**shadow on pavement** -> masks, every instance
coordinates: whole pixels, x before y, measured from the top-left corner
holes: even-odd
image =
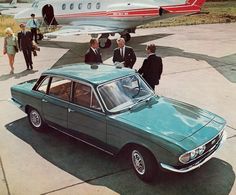
[[[0,81],[9,80],[7,79],[13,78],[18,79],[22,77],[26,76],[30,74],[33,74],[39,71],[37,70],[25,70],[23,71],[18,73],[12,74],[5,74],[0,76]]]
[[[133,171],[128,165],[127,160],[124,156],[116,157],[112,157],[98,150],[54,130],[50,128],[44,130],[46,132],[38,132],[33,130],[29,124],[26,117],[6,125],[6,128],[13,134],[31,146],[38,154],[51,163],[89,184],[105,186],[112,190],[117,192],[120,194],[133,194],[137,195],[141,194],[150,195],[156,194],[160,195],[164,194],[187,195],[225,195],[229,194],[234,183],[235,179],[235,174],[231,165],[226,162],[216,158],[213,158],[200,168],[189,173],[183,174],[179,174],[164,172],[162,174],[156,181],[151,184],[145,183],[138,179]],[[56,191],[61,189],[51,189]]]
[[[187,52],[179,48],[162,46],[158,46],[156,53],[163,58],[167,57],[171,57],[175,56],[180,57],[192,59],[205,61],[214,68],[227,79],[231,82],[236,83],[236,53],[228,56],[224,56],[219,58],[203,54]],[[62,56],[52,67],[55,67],[59,65],[75,63],[84,62],[84,55],[89,47],[89,43],[76,43],[57,41],[40,41],[40,46],[44,47],[48,47],[69,49],[69,51]],[[155,34],[151,35],[147,35],[135,37],[132,37],[131,41],[126,44],[133,47],[137,57],[145,57],[146,42],[157,41],[155,40],[173,35],[171,34]],[[103,61],[104,61],[113,56],[113,51],[117,46],[116,41],[112,39],[112,46],[109,48],[101,50],[102,56]],[[178,66],[178,62],[176,62],[176,66]]]

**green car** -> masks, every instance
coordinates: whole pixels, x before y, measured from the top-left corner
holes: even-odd
[[[21,109],[28,114],[29,121],[33,128],[37,130],[44,130],[47,125],[105,152],[111,155],[116,155],[124,150],[129,157],[135,173],[144,181],[152,181],[162,170],[166,170],[181,173],[188,172],[199,167],[210,159],[223,142],[226,136],[224,129],[226,122],[224,119],[210,112],[182,102],[156,95],[153,91],[137,72],[131,69],[124,68],[103,64],[99,65],[73,64],[51,69],[44,72],[38,80],[33,80],[16,85],[11,88],[12,99],[17,105]]]

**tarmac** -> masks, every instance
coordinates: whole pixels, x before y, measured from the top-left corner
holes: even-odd
[[[0,168],[0,195],[107,195],[113,194],[132,195],[146,194],[171,195],[219,195],[236,194],[235,174],[236,166],[236,65],[236,23],[230,24],[220,24],[144,29],[139,29],[127,45],[133,47],[138,58],[134,68],[138,69],[142,64],[145,54],[145,48],[148,43],[154,43],[158,45],[157,54],[163,58],[164,70],[159,86],[155,90],[157,94],[180,100],[210,111],[219,115],[226,119],[227,125],[225,129],[228,135],[226,141],[213,158],[201,167],[189,173],[179,174],[165,172],[154,182],[150,184],[145,183],[138,179],[133,171],[127,164],[126,159],[118,157],[112,157],[91,147],[51,129],[43,133],[34,131],[29,124],[26,115],[10,102],[10,87],[15,84],[39,77],[44,70],[64,64],[83,61],[84,54],[88,48],[89,36],[84,35],[80,36],[60,37],[54,40],[42,40],[39,45],[41,50],[33,60],[34,70],[27,71],[22,53],[17,53],[15,60],[15,74],[11,75],[7,57],[0,54]],[[116,45],[114,36],[112,42],[112,48],[102,50],[102,56],[105,63],[112,63],[112,53]],[[3,48],[3,38],[0,38],[0,48]]]

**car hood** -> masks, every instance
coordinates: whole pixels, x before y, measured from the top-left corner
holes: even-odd
[[[166,136],[177,141],[181,141],[188,137],[192,135],[200,129],[208,124],[216,115],[214,114],[196,107],[185,103],[170,99],[162,97],[158,98],[152,98],[152,101],[142,103],[140,106],[127,112],[122,113],[115,116],[116,120],[126,123],[154,135],[161,136]]]

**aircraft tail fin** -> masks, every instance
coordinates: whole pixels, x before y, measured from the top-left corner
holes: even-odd
[[[187,4],[201,7],[205,2],[207,0],[187,0],[186,3]]]
[[[12,5],[16,5],[17,4],[17,0],[13,0],[8,4]]]
[[[167,13],[174,14],[184,14],[197,13],[201,11],[201,7],[205,2],[207,0],[186,0],[186,3],[184,4],[174,5],[166,6],[162,6],[160,9],[160,15]]]

